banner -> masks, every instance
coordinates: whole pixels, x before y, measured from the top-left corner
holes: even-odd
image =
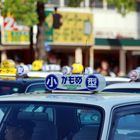
[[[71,12],[61,11],[57,11],[50,9],[46,9],[45,12],[46,16],[45,23],[46,30],[45,31],[45,42],[49,44],[55,44],[78,45],[78,44],[80,45],[84,44],[91,45],[94,43],[93,30],[93,14],[91,13],[83,12]]]

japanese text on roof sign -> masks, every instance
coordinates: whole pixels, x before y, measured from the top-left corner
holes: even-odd
[[[62,76],[62,84],[81,84],[82,82],[82,77],[80,76],[75,76],[77,77],[73,76],[69,76],[69,77]]]

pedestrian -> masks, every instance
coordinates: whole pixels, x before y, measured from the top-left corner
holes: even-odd
[[[107,61],[103,60],[101,63],[101,64],[100,68],[101,66],[100,71],[99,73],[105,76],[110,76],[115,77],[115,73],[113,73],[110,69],[109,63]]]

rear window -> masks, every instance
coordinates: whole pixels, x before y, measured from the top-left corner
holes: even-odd
[[[95,106],[88,106],[67,104],[67,105],[63,104],[43,103],[17,103],[13,104],[9,103],[1,103],[0,106],[0,116],[1,116],[0,120],[1,128],[0,135],[0,139],[4,139],[5,135],[6,135],[5,130],[9,124],[8,122],[16,127],[16,126],[15,122],[19,122],[19,120],[25,121],[29,121],[33,123],[34,123],[33,130],[31,134],[30,135],[32,140],[40,140],[46,138],[46,140],[62,140],[66,139],[79,140],[96,140],[100,137],[103,124],[104,116],[104,110]]]
[[[20,87],[12,85],[0,85],[0,95],[7,95],[15,93],[19,93],[20,91]]]
[[[27,93],[30,92],[48,92],[47,88],[46,88],[44,83],[43,82],[41,83],[35,83],[31,84],[27,87],[25,92]]]
[[[124,88],[125,89],[121,88],[116,88],[118,89],[106,89],[102,91],[105,92],[117,92],[130,93],[140,93],[140,89],[134,88],[130,89]]]

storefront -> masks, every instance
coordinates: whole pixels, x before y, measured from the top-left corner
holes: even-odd
[[[92,12],[88,9],[87,11],[79,8],[80,9],[72,8],[74,9],[69,8],[65,9],[66,8],[56,9],[58,10],[51,8],[46,8],[45,12],[46,16],[45,23],[46,30],[45,31],[45,40],[46,48],[49,49],[48,54],[48,58],[51,64],[51,61],[58,63],[62,66],[66,65],[70,65],[75,62],[80,63],[87,66],[91,65],[93,68],[93,51],[89,50],[93,47],[94,42],[93,29],[93,16]]]
[[[30,47],[30,28],[26,26],[20,25],[17,24],[13,17],[9,16],[8,16],[3,19],[3,22],[1,22],[1,26],[0,43],[0,50],[1,56],[0,60],[2,61],[6,59],[12,59],[16,61],[19,61],[24,63],[28,63],[32,61],[32,59],[31,57],[33,56]]]
[[[61,65],[62,66],[69,65],[69,66],[75,62],[80,63],[81,63],[85,66],[89,66],[90,54],[90,50],[91,46],[72,46],[68,45],[66,46],[62,45],[64,46],[54,45],[56,46],[51,46],[51,51],[48,52],[48,59],[49,63],[57,63]]]
[[[109,62],[111,69],[114,69],[115,67],[119,67],[120,73],[121,75],[125,75],[126,74],[131,70],[139,66],[140,64],[140,40],[128,39],[105,39],[97,38],[95,42],[94,53],[95,65],[97,65],[103,60],[107,60]]]

